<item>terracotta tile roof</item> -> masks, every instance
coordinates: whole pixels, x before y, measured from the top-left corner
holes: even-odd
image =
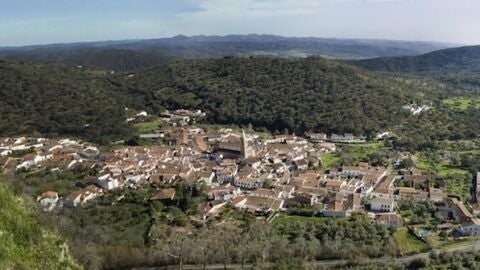
[[[45,193],[44,191],[41,195],[42,198],[58,198],[58,193],[53,191],[46,191]]]
[[[400,223],[402,222],[401,217],[399,214],[395,213],[381,213],[383,214],[378,214],[375,216],[375,220],[378,222],[393,222]]]
[[[151,196],[150,200],[167,200],[165,199],[173,200],[175,195],[175,189],[171,188],[166,188],[168,189],[162,189],[157,191]]]

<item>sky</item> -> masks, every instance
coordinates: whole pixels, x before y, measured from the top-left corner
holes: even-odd
[[[249,34],[253,33],[303,37],[307,36],[345,38],[359,38],[434,41],[464,44],[480,44],[480,0],[0,0],[0,46],[10,46],[87,41],[136,39],[169,37],[181,34],[186,35],[212,35]]]

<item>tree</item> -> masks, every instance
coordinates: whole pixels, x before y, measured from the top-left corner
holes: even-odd
[[[414,167],[415,165],[414,161],[410,158],[405,158],[407,159],[402,159],[398,167],[400,169],[409,169]]]
[[[179,265],[179,269],[183,269],[183,266],[186,258],[190,257],[192,250],[192,240],[189,234],[175,230],[172,230],[171,234],[168,239],[166,243],[162,243],[160,247],[163,252],[164,252],[166,256],[172,258]]]
[[[202,226],[198,231],[195,237],[195,253],[199,252],[201,259],[202,268],[205,269],[215,251],[215,244],[216,244],[214,240],[211,236],[212,232],[212,230],[206,226]]]

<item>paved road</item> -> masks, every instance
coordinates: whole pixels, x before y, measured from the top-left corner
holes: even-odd
[[[377,263],[386,264],[391,264],[395,263],[402,264],[408,263],[420,259],[428,259],[431,252],[426,252],[413,255],[400,257],[386,257],[371,259],[364,259],[355,263],[362,264],[373,264]],[[480,250],[480,243],[476,243],[474,244],[468,244],[463,246],[459,246],[447,249],[442,249],[434,250],[440,253],[451,253],[461,251],[474,251]],[[310,265],[320,267],[330,267],[346,265],[352,262],[351,260],[324,260],[320,261],[309,262]],[[228,264],[226,269],[253,269],[254,264],[245,264],[242,268],[242,264]],[[162,267],[140,268],[135,268],[138,270],[168,270],[179,269],[179,266],[164,266]],[[218,270],[225,269],[225,266],[222,264],[216,264],[212,265],[207,265],[205,269],[214,270]],[[185,270],[198,270],[203,269],[203,265],[184,265],[183,268]]]

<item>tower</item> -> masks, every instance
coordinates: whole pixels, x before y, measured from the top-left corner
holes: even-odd
[[[242,130],[241,145],[241,153],[244,159],[246,159],[250,157],[253,157],[254,155],[252,147],[250,146],[245,134],[244,130]]]

